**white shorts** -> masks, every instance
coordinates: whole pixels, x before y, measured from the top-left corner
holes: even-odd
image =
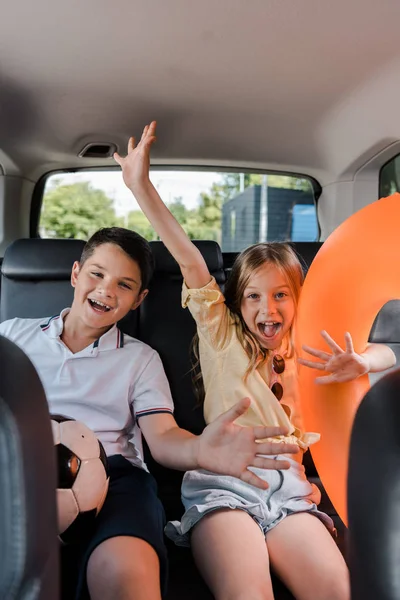
[[[181,521],[169,522],[165,529],[165,534],[179,546],[190,546],[190,531],[204,516],[212,511],[220,509],[238,509],[247,512],[259,526],[264,535],[288,515],[300,512],[309,512],[319,518],[331,533],[336,533],[332,519],[317,508],[321,498],[320,492],[316,485],[310,483],[305,476],[304,466],[287,455],[274,456],[268,458],[290,461],[291,467],[287,470],[277,470],[250,468],[254,473],[269,484],[268,490],[261,490],[235,477],[218,475],[204,470],[188,471],[184,476],[182,484],[182,501],[185,508],[185,512]]]

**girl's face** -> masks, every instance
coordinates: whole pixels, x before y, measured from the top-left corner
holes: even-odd
[[[270,350],[279,348],[284,337],[290,329],[295,315],[295,301],[286,277],[276,266],[265,263],[251,275],[241,301],[241,314],[248,328],[263,348]]]

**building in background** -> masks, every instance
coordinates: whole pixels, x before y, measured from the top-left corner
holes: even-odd
[[[222,252],[239,252],[247,247],[260,241],[316,241],[319,235],[315,203],[312,189],[304,191],[256,185],[247,188],[222,206]]]

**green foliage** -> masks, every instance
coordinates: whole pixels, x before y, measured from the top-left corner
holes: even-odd
[[[147,218],[141,210],[135,210],[129,212],[125,220],[124,226],[129,229],[133,230],[141,235],[149,241],[158,239],[154,231]]]
[[[300,177],[291,176],[271,174],[267,176],[268,185],[269,187],[289,189],[303,191],[311,193],[312,191],[312,186],[310,180]]]
[[[168,207],[185,231],[190,239],[208,239],[218,241],[220,240],[220,231],[221,209],[209,204],[207,199],[201,201],[199,208],[195,209],[187,209],[182,200],[179,196],[172,202],[168,204]],[[126,226],[138,232],[149,241],[157,238],[155,233],[144,214],[140,210],[130,211],[127,217],[127,222]]]
[[[43,236],[48,237],[88,239],[93,233],[102,227],[119,226],[123,224],[121,219],[116,216],[112,201],[102,190],[93,188],[89,182],[80,182],[64,185],[57,179],[51,189],[44,194],[40,224],[40,229]]]
[[[201,194],[200,203],[199,208],[188,210],[184,205],[181,198],[176,198],[175,201],[168,206],[174,216],[180,223],[190,239],[208,239],[218,241],[220,240],[220,230],[221,208],[216,207],[213,199],[209,199],[205,194]]]
[[[168,204],[168,208],[179,223],[185,223],[188,217],[188,213],[191,212],[185,206],[183,202],[182,197],[176,197],[174,201]]]

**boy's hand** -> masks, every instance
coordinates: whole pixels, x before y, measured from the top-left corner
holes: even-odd
[[[357,354],[354,350],[352,339],[350,333],[345,333],[345,350],[342,349],[329,335],[326,331],[322,331],[321,335],[331,349],[332,353],[321,351],[307,346],[303,346],[303,350],[309,354],[321,360],[313,361],[300,358],[298,360],[299,364],[315,369],[326,371],[331,374],[316,378],[315,382],[319,384],[341,383],[351,381],[362,375],[367,374],[370,370],[370,366],[368,360],[365,355]]]
[[[257,443],[256,440],[288,434],[286,429],[282,427],[244,427],[235,425],[234,421],[248,410],[251,402],[249,398],[244,398],[232,408],[206,427],[201,435],[197,438],[198,446],[197,460],[200,467],[215,473],[233,476],[262,489],[266,489],[269,485],[247,468],[256,467],[266,469],[288,469],[291,465],[286,461],[264,458],[259,455],[274,455],[299,452],[297,444],[266,442]]]
[[[129,138],[127,156],[125,158],[121,157],[116,151],[112,157],[121,167],[124,181],[128,188],[132,191],[136,185],[149,182],[150,153],[150,149],[156,138],[156,122],[154,121],[145,126],[139,143],[135,148],[135,140],[133,137]]]

